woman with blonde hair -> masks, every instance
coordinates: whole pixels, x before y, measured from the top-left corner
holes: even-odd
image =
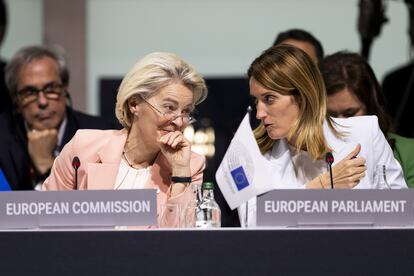
[[[193,183],[201,183],[205,166],[205,158],[191,151],[191,146],[189,142],[183,135],[183,130],[192,122],[192,112],[197,104],[203,101],[207,95],[207,89],[203,78],[189,65],[175,54],[165,53],[153,53],[146,56],[135,64],[122,81],[117,95],[116,110],[116,116],[125,129],[119,130],[80,130],[64,148],[55,161],[50,174],[43,185],[44,190],[99,189],[135,189],[150,188],[157,189],[157,205],[170,203],[184,205],[192,199],[193,192],[189,186]],[[75,185],[72,161],[74,157],[78,157],[81,163],[78,173],[77,188]]]
[[[387,178],[390,188],[405,188],[406,186],[400,166],[394,158],[393,153],[379,127],[377,118],[373,116],[368,116],[345,119],[333,119],[327,115],[326,91],[322,77],[315,63],[301,50],[295,47],[286,45],[278,45],[265,51],[253,61],[248,71],[250,94],[255,100],[256,116],[261,122],[254,132],[260,149],[268,161],[272,181],[275,189],[330,189],[332,185],[336,189],[347,189],[388,188],[386,187],[376,187],[374,182],[375,166],[381,164],[387,168]],[[252,198],[248,203],[239,207],[239,217],[241,222],[245,221],[245,214],[248,214],[247,226],[255,226],[256,198]],[[333,182],[331,183],[329,172],[327,172],[325,159],[327,152],[331,152],[334,158],[333,167]]]

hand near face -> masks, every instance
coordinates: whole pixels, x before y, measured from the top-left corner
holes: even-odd
[[[54,158],[53,152],[57,145],[57,129],[47,129],[45,130],[33,130],[28,133],[28,148],[29,154],[34,165],[38,171],[42,174],[46,172],[51,168],[53,164]]]
[[[191,147],[190,142],[185,138],[182,132],[178,131],[169,132],[160,138],[160,146],[162,152],[169,162],[172,168],[173,175],[178,176],[190,176],[190,169]]]

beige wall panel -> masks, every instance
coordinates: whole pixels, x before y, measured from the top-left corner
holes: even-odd
[[[61,46],[65,49],[70,71],[70,83],[69,90],[71,95],[74,108],[78,110],[86,111],[86,59],[85,12],[86,5],[85,0],[43,0],[44,35],[44,43],[51,45],[55,44]]]

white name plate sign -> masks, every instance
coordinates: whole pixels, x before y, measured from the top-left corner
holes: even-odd
[[[285,226],[289,227],[336,226],[412,226],[414,219],[414,211],[413,207],[414,197],[414,190],[405,189],[403,190],[274,190],[262,195],[257,198],[257,226]]]
[[[0,192],[0,229],[7,229],[24,228],[29,229],[47,227],[99,227],[132,226],[157,225],[157,215],[156,190],[152,189],[142,189],[138,190],[100,190],[78,191],[49,191],[45,192],[31,191]]]

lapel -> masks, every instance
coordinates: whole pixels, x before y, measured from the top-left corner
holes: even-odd
[[[88,171],[87,182],[88,189],[113,189],[116,181],[123,150],[128,134],[127,130],[123,129],[110,138],[98,153],[98,160],[94,163],[88,163]],[[160,152],[155,160],[151,170],[151,176],[144,188],[152,188],[159,189],[163,194],[167,194],[171,181],[170,181],[172,174],[171,167],[162,153]]]
[[[167,192],[170,186],[172,173],[171,167],[168,162],[164,156],[160,151],[152,167],[150,180],[148,182],[146,186],[146,188],[158,188],[163,194],[167,194]]]
[[[88,189],[113,189],[118,171],[120,162],[122,155],[123,150],[128,134],[127,130],[123,129],[112,136],[97,154],[99,159],[94,163],[88,163],[88,175],[87,177]]]
[[[336,122],[335,127],[338,131],[340,131],[344,134],[344,138],[337,138],[328,126],[325,119],[324,126],[324,131],[329,147],[333,148],[334,161],[333,165],[335,165],[348,155],[352,150],[354,150],[359,141],[361,145],[361,153],[357,156],[362,156],[368,160],[368,156],[366,154],[367,149],[364,148],[370,146],[366,143],[364,143],[361,140],[355,139],[353,130],[352,130],[351,126],[342,125]],[[367,176],[363,177],[358,185],[353,188],[355,189],[366,188],[370,187],[370,183],[372,182],[369,163],[368,161],[367,172]]]
[[[326,138],[328,145],[332,150],[332,153],[334,157],[334,161],[333,165],[340,161],[347,155],[356,147],[357,143],[350,138],[351,134],[351,128],[339,124],[335,121],[334,127],[345,135],[341,138],[336,137],[335,135],[329,127],[326,120],[325,120],[323,125],[325,138]]]
[[[71,108],[67,106],[66,109],[66,124],[63,135],[62,140],[57,150],[59,151],[60,153],[63,148],[72,138],[75,134],[79,127],[75,117],[74,118],[73,112]]]
[[[366,173],[367,175],[361,179],[359,184],[353,188],[356,189],[367,188],[372,187],[372,178],[373,172],[371,155],[372,149],[372,140],[371,136],[365,136],[353,128],[349,119],[343,119],[341,120],[337,119],[335,125],[336,129],[340,131],[344,134],[344,138],[337,138],[328,127],[325,121],[324,125],[325,135],[326,135],[329,146],[333,148],[334,161],[333,165],[340,161],[344,158],[352,151],[353,151],[358,143],[361,144],[361,152],[357,155],[360,157],[365,157],[367,169]],[[370,128],[367,124],[364,128]],[[339,124],[338,121],[345,123],[343,124]]]

